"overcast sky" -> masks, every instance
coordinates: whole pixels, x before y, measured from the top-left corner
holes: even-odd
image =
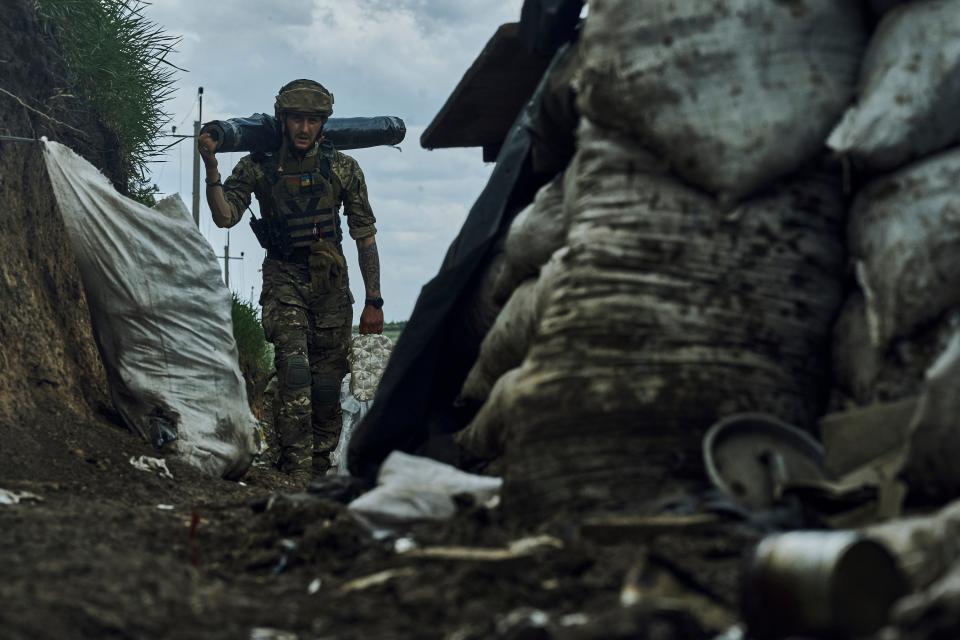
[[[319,81],[335,94],[335,117],[393,115],[403,118],[408,130],[401,152],[387,147],[351,151],[366,175],[371,203],[377,219],[386,320],[407,320],[422,286],[436,273],[445,252],[490,174],[492,165],[483,163],[480,148],[425,151],[419,147],[419,137],[499,24],[518,20],[522,0],[275,0],[265,3],[242,0],[223,0],[198,7],[196,0],[153,0],[146,14],[171,34],[183,38],[173,62],[188,71],[179,75],[177,94],[168,107],[179,133],[192,133],[197,87],[204,86],[203,121],[271,111],[277,90],[289,80],[304,77]],[[259,298],[263,254],[245,219],[230,232],[231,255],[245,254],[243,261],[231,260],[230,286],[243,297]],[[188,140],[166,155],[166,162],[154,164],[152,179],[164,194],[180,192],[189,208],[192,188],[192,151]],[[353,241],[343,243],[349,264],[352,289],[357,300],[354,322],[358,320],[364,294]],[[228,234],[212,224],[205,199],[201,198],[201,231],[221,256]],[[225,179],[242,154],[221,154],[220,171]]]

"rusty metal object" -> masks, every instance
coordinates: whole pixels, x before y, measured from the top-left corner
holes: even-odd
[[[892,605],[907,593],[907,584],[892,555],[881,545],[856,532],[846,531],[795,531],[764,538],[757,547],[745,576],[743,587],[744,617],[753,638],[782,638],[797,635],[820,637],[859,637],[876,631],[886,623]]]

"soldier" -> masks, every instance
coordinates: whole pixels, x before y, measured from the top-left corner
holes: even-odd
[[[332,112],[333,95],[320,84],[310,80],[295,80],[282,87],[275,101],[275,114],[284,132],[281,148],[274,154],[252,154],[241,159],[226,182],[221,184],[213,139],[205,133],[197,141],[206,167],[207,197],[215,225],[228,228],[238,223],[255,194],[261,208],[261,218],[250,222],[258,239],[267,251],[263,266],[263,287],[260,300],[266,337],[274,344],[280,399],[277,426],[280,448],[279,467],[299,482],[306,482],[312,474],[323,474],[329,467],[329,453],[336,447],[341,426],[339,399],[340,383],[347,370],[347,354],[352,324],[352,301],[341,243],[342,235],[339,210],[342,203],[351,237],[356,241],[367,300],[360,319],[360,333],[382,333],[383,321],[379,260],[375,236],[375,219],[369,204],[364,176],[357,162],[323,140],[322,127]]]

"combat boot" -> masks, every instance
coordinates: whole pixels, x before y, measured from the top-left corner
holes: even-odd
[[[279,469],[286,474],[298,485],[306,486],[313,477],[312,462],[312,453],[309,446],[289,446],[283,448],[278,464]]]

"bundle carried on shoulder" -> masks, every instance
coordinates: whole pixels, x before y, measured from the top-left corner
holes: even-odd
[[[581,39],[581,67],[575,81],[580,112],[595,122],[630,134],[671,164],[673,170],[688,181],[711,192],[735,199],[750,194],[774,179],[798,170],[815,156],[852,99],[867,33],[860,2],[829,0],[806,0],[802,2],[772,2],[768,0],[723,0],[704,2],[665,0],[593,0]]]

